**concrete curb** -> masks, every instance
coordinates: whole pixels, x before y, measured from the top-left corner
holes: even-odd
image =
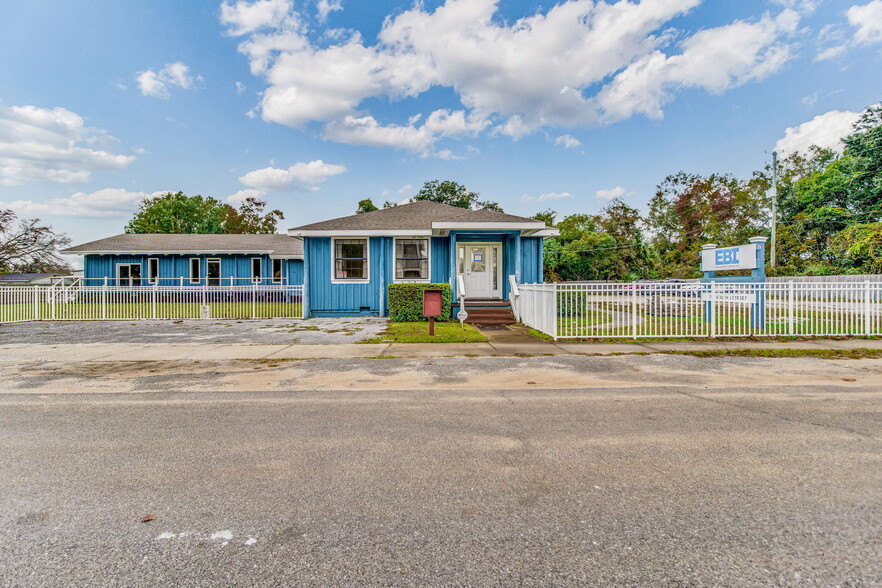
[[[0,347],[0,363],[61,362],[94,361],[102,362],[169,361],[287,360],[304,359],[477,357],[532,356],[647,354],[671,352],[744,350],[821,350],[882,349],[882,340],[849,339],[845,340],[779,341],[732,341],[599,343],[557,342],[540,341],[518,342],[493,341],[480,343],[414,344],[387,343],[377,344],[275,345],[230,345],[216,344],[194,345],[143,344],[60,344],[56,345],[10,344]]]

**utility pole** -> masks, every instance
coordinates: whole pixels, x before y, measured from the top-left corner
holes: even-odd
[[[772,213],[771,236],[770,265],[772,268],[776,267],[777,222],[778,210],[777,175],[777,151],[772,151],[772,179],[771,194],[772,200],[771,209]]]

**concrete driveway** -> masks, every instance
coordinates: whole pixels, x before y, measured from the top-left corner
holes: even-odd
[[[345,344],[373,338],[383,332],[388,322],[386,318],[368,317],[342,317],[336,318],[241,320],[154,320],[132,321],[55,321],[0,324],[0,345],[26,343],[40,345],[78,343],[132,344],[168,343],[178,344]]]
[[[882,581],[882,361],[852,361],[631,357],[607,358],[499,358],[415,360],[322,360],[279,365],[213,364],[195,368],[186,381],[151,372],[159,364],[122,365],[112,373],[50,369],[16,381],[5,374],[0,393],[0,573],[3,585],[238,586],[266,585],[509,586],[651,586],[880,585]],[[543,374],[558,374],[559,387],[544,387]],[[423,370],[431,385],[407,386]],[[90,385],[96,393],[70,392]]]

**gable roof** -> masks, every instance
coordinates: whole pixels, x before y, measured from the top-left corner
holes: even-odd
[[[282,234],[121,234],[75,246],[61,251],[68,254],[110,253],[169,254],[237,253],[242,254],[268,254],[272,256],[303,258],[303,245],[301,240]]]
[[[541,221],[485,209],[477,210],[470,210],[430,201],[417,201],[384,209],[332,219],[289,229],[289,235],[302,236],[317,235],[327,233],[366,233],[389,234],[411,232],[415,234],[435,234],[453,228],[471,228],[485,230],[501,230],[508,229],[538,231],[549,228]]]

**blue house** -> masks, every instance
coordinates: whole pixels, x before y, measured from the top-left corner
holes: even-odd
[[[83,285],[133,288],[145,286],[188,287],[299,285],[303,283],[303,249],[301,241],[279,234],[122,234],[76,246],[62,251],[68,254],[79,254],[83,256]]]
[[[455,301],[462,293],[467,299],[491,302],[508,300],[510,275],[519,283],[543,282],[543,239],[558,234],[557,230],[546,226],[544,222],[489,210],[469,210],[428,201],[420,201],[384,209],[311,224],[289,229],[289,235],[303,239],[304,283],[308,307],[307,316],[388,315],[387,285],[398,282],[427,282],[451,284]]]
[[[122,234],[69,248],[64,253],[81,254],[84,259],[83,285],[134,289],[148,286],[208,288],[242,286],[272,288],[278,286],[303,286],[304,316],[388,315],[388,284],[400,282],[450,283],[455,301],[462,295],[469,306],[504,305],[509,296],[510,282],[529,283],[543,282],[543,239],[559,233],[541,221],[488,210],[469,210],[428,201],[422,201],[288,229],[288,235]]]

